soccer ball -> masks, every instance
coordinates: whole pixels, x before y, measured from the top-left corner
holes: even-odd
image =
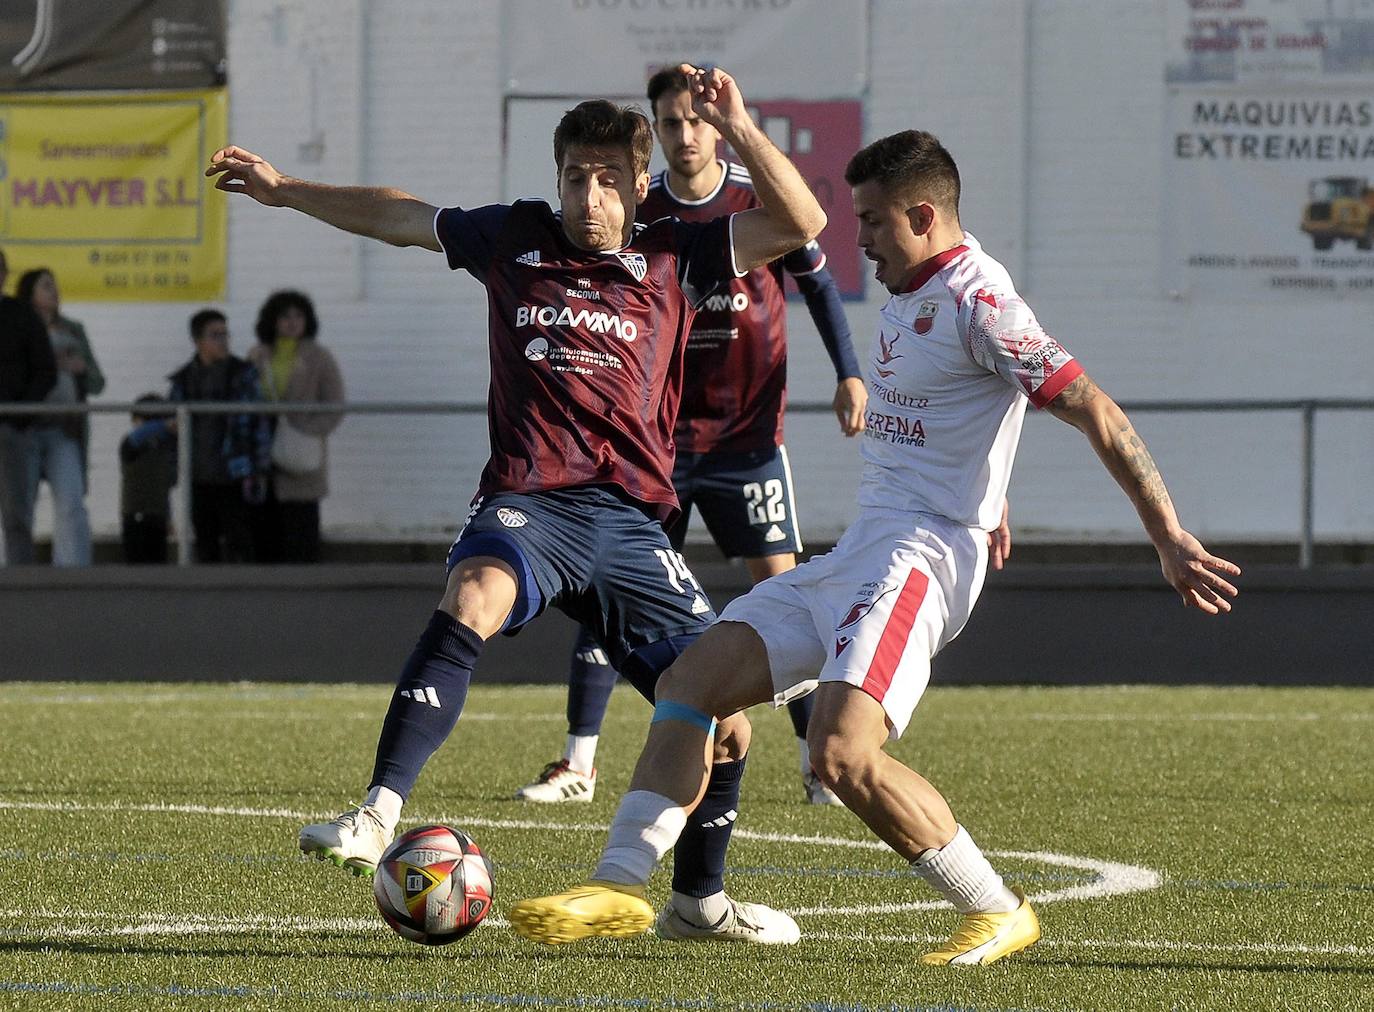
[[[493,866],[471,838],[461,831],[444,825],[427,825],[408,831],[393,841],[381,856],[373,880],[373,891],[380,913],[391,928],[406,939],[426,945],[442,945],[456,941],[475,929],[490,912],[494,895]]]

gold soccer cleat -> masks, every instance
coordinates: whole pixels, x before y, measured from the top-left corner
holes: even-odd
[[[612,937],[628,937],[647,931],[654,923],[654,910],[644,898],[644,888],[599,881],[588,881],[560,894],[518,901],[510,911],[509,920],[515,931],[525,938],[548,944],[561,944],[593,936]]]
[[[1005,913],[974,913],[964,915],[960,925],[946,944],[922,956],[919,962],[929,965],[985,965],[1029,947],[1042,937],[1038,919],[1022,891],[1012,889],[1021,902],[1015,910]]]

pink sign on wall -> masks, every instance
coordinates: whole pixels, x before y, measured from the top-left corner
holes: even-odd
[[[800,169],[827,214],[829,222],[819,241],[828,258],[828,265],[844,298],[859,299],[863,297],[868,263],[855,245],[856,227],[848,184],[844,180],[845,165],[862,144],[862,104],[858,101],[811,101],[778,100],[750,102],[750,108],[769,137]]]

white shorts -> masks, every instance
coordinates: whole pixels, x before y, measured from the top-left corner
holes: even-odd
[[[933,515],[865,506],[831,552],[759,584],[724,608],[719,620],[747,623],[759,634],[767,650],[777,706],[809,693],[822,681],[842,681],[861,688],[884,706],[892,738],[901,737],[929,680],[931,659],[962,630],[983,586],[988,556],[987,533]]]

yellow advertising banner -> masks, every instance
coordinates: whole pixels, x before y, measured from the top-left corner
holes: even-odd
[[[192,92],[0,94],[0,246],[7,254],[12,275],[39,266],[53,269],[65,300],[215,300],[223,296],[226,272],[226,203],[202,172],[227,132],[226,88]]]

